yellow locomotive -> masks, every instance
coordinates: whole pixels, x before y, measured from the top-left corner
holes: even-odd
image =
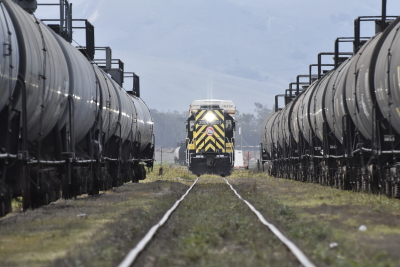
[[[190,104],[189,116],[187,123],[186,154],[186,162],[190,171],[199,176],[202,174],[215,174],[223,176],[229,175],[234,164],[235,130],[235,113],[236,111],[234,102],[229,100],[195,100]]]

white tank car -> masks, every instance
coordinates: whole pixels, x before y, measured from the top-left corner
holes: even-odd
[[[174,161],[175,163],[179,163],[179,153],[180,147],[176,147],[178,148],[175,148],[174,153]]]

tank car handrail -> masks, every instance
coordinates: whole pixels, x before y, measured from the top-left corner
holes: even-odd
[[[62,164],[66,163],[66,160],[57,161],[53,161],[37,160],[30,160],[27,164],[31,165],[32,164],[52,164],[56,165],[58,164]]]
[[[339,53],[331,52],[322,52],[318,54],[318,80],[320,80],[322,76],[321,75],[322,57],[324,55],[331,55],[335,56],[336,54],[341,55],[346,55],[353,56],[354,53],[352,52],[337,52]],[[336,64],[337,63],[331,65],[333,65],[334,68]]]
[[[4,154],[0,154],[0,159],[5,158],[16,158],[19,156],[17,155],[6,153]]]
[[[400,150],[387,150],[381,151],[373,149],[361,148],[360,149],[354,150],[353,153],[356,153],[361,151],[368,152],[378,152],[378,154],[400,154]]]
[[[326,155],[330,158],[344,158],[344,155],[337,156],[331,155]]]
[[[74,160],[74,163],[92,163],[97,161],[93,159],[94,160]]]
[[[66,163],[66,160],[55,161],[37,160],[31,160],[26,163],[30,165],[35,164],[54,164],[54,165],[58,164],[62,164]],[[74,159],[73,162],[74,163],[92,163],[97,161],[95,160],[78,160]]]
[[[400,154],[400,150],[390,150],[386,151],[381,151],[382,154],[393,154],[391,153],[396,154]]]
[[[112,161],[117,161],[120,159],[111,158],[107,157],[102,158],[105,160]]]
[[[308,154],[305,154],[304,156],[312,158],[323,158],[323,156],[316,156]]]

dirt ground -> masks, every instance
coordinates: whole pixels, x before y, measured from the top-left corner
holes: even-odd
[[[157,168],[145,181],[138,184],[129,183],[95,197],[84,197],[74,200],[60,200],[45,207],[23,213],[15,212],[0,220],[0,266],[117,266],[125,256],[186,190],[192,183],[195,177],[182,168],[164,166],[163,176],[158,176]],[[257,174],[246,171],[236,171],[228,179],[239,193],[259,210],[267,220],[275,225],[305,253],[318,266],[400,266],[400,199],[390,199],[385,196],[339,190],[334,188],[268,177],[264,174]],[[155,239],[139,257],[136,266],[299,266],[287,250],[258,220],[245,204],[238,199],[219,176],[200,177],[199,183],[171,216],[171,221],[161,228]]]

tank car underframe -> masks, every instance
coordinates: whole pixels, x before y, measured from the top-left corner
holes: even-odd
[[[61,130],[58,124],[53,128],[52,133],[39,142],[33,143],[28,141],[26,130],[26,97],[23,82],[21,82],[16,94],[0,114],[0,122],[6,122],[7,127],[0,128],[0,146],[5,148],[0,159],[0,217],[12,211],[11,204],[12,198],[22,197],[22,208],[25,210],[47,204],[60,198],[68,199],[83,194],[96,195],[101,190],[106,190],[129,181],[136,182],[145,179],[146,174],[145,165],[139,163],[145,160],[147,167],[152,167],[153,162],[152,158],[153,146],[146,147],[143,155],[139,153],[140,143],[127,141],[121,145],[121,138],[115,135],[105,144],[99,144],[108,150],[99,153],[98,142],[91,130],[82,141],[74,146],[73,126],[73,103],[69,104],[69,121]],[[22,100],[22,110],[17,110],[13,108],[19,96]]]
[[[303,137],[303,133],[299,132],[299,143],[291,139],[289,147],[278,144],[277,148],[273,148],[268,158],[272,163],[268,170],[269,174],[277,177],[323,184],[341,189],[370,192],[380,192],[392,197],[400,198],[400,150],[396,150],[400,145],[400,135],[393,130],[387,122],[383,128],[382,126],[386,121],[381,117],[374,125],[375,129],[373,140],[365,140],[352,122],[350,116],[344,116],[343,121],[343,144],[339,142],[326,124],[324,126],[324,142],[320,141],[316,135],[312,136],[310,145]]]

